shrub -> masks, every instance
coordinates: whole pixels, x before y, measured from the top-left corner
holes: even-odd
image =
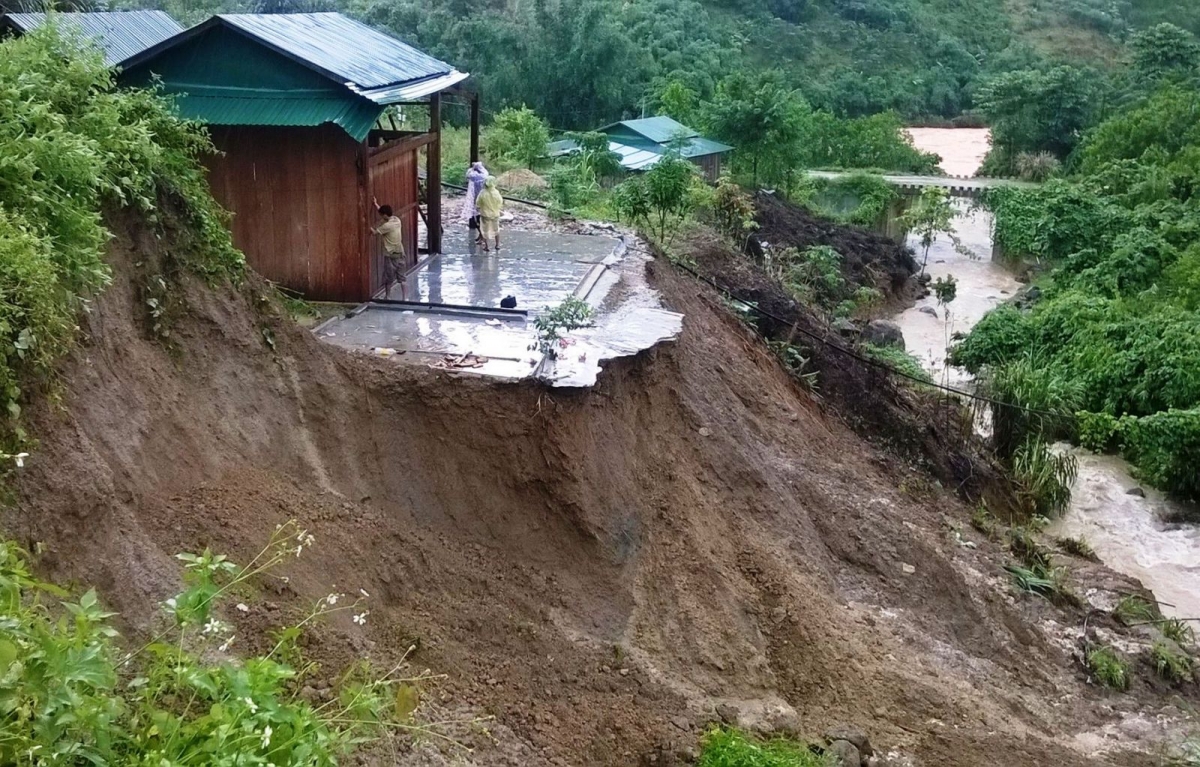
[[[181,215],[176,254],[182,265],[212,277],[240,274],[243,257],[232,247],[225,217],[211,197],[198,159],[214,150],[200,127],[178,119],[171,102],[150,91],[116,88],[110,71],[96,52],[80,52],[74,42],[60,38],[52,23],[30,34],[0,42],[0,221],[0,393],[8,416],[0,426],[0,451],[15,451],[24,439],[19,413],[32,388],[50,377],[54,362],[69,350],[75,335],[75,319],[91,295],[107,286],[110,272],[103,259],[110,234],[104,224],[105,211],[130,206],[152,224],[164,224],[159,208],[161,199],[170,199]]]
[[[533,321],[538,337],[535,348],[549,359],[557,359],[565,334],[573,330],[585,327],[591,323],[592,309],[586,302],[576,298],[567,298],[557,308],[546,307],[540,315]]]
[[[10,542],[0,544],[0,712],[5,737],[0,740],[0,762],[17,765],[36,753],[37,763],[109,765],[149,764],[196,765],[269,764],[282,765],[333,765],[360,744],[374,740],[394,728],[422,729],[410,721],[417,702],[415,680],[398,679],[399,666],[380,676],[363,663],[343,675],[335,699],[317,707],[297,695],[304,673],[283,659],[296,654],[304,626],[335,612],[354,611],[356,624],[367,620],[362,600],[333,594],[320,600],[304,619],[281,632],[281,639],[268,653],[238,661],[228,659],[233,627],[217,617],[219,608],[240,585],[279,565],[313,543],[310,535],[290,523],[279,527],[267,546],[248,564],[241,567],[213,553],[183,554],[185,590],[163,604],[170,624],[141,649],[123,653],[119,636],[93,590],[74,601],[56,601],[66,593],[31,576],[24,552]]]
[[[1061,161],[1050,152],[1037,152],[1035,153],[1020,153],[1015,157],[1014,166],[1018,177],[1023,180],[1035,182],[1043,182],[1054,176],[1058,175],[1061,169]]]
[[[508,107],[496,115],[488,134],[488,148],[490,153],[510,159],[531,170],[546,156],[550,135],[546,123],[531,110],[523,106],[519,108]]]
[[[1128,663],[1110,646],[1105,645],[1091,647],[1086,651],[1085,658],[1086,665],[1093,677],[1103,685],[1112,689],[1122,691],[1128,689],[1130,681]]]
[[[1171,410],[1139,418],[1126,418],[1121,420],[1121,435],[1123,439],[1125,455],[1134,463],[1140,476],[1150,483],[1189,498],[1200,498],[1200,442],[1200,407],[1187,410]]]
[[[1079,606],[1079,599],[1070,589],[1066,581],[1067,573],[1064,568],[1053,568],[1041,565],[1026,567],[1006,564],[1005,569],[1009,574],[1015,586],[1021,591],[1041,596],[1054,604]]]
[[[1192,645],[1195,641],[1195,634],[1194,630],[1188,621],[1176,618],[1171,618],[1162,623],[1159,627],[1164,636],[1182,646],[1187,645]]]
[[[1037,541],[1034,532],[1024,527],[1014,527],[1008,531],[1007,536],[1009,549],[1022,563],[1031,568],[1041,568],[1047,571],[1051,566],[1051,556],[1049,551]]]
[[[1068,453],[1056,453],[1045,443],[1035,437],[1031,437],[1017,449],[1012,458],[1013,477],[1019,487],[1019,493],[1029,513],[1048,518],[1056,516],[1066,510],[1071,498],[1071,488],[1077,475],[1078,467],[1076,458]]]

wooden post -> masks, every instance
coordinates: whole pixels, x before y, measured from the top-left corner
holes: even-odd
[[[473,163],[480,159],[479,152],[480,124],[480,99],[478,93],[473,93],[471,97],[470,110],[470,161]]]
[[[430,98],[430,131],[434,138],[427,146],[427,209],[428,249],[431,255],[441,253],[442,243],[441,187],[441,162],[440,143],[441,121],[441,93],[434,93]]]

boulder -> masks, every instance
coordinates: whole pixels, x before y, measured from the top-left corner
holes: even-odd
[[[852,321],[846,318],[838,318],[832,323],[832,327],[841,334],[845,336],[853,336],[860,333],[860,328]]]
[[[865,732],[855,727],[844,725],[838,725],[827,730],[824,735],[826,741],[832,744],[837,741],[846,741],[855,746],[863,758],[874,755],[874,751]]]
[[[833,767],[862,767],[862,759],[861,752],[851,742],[844,740],[837,740],[832,742],[826,750],[827,762]]]
[[[884,320],[872,320],[866,327],[862,333],[862,339],[867,342],[879,346],[891,346],[901,349],[905,349],[905,343],[902,330],[895,322]]]
[[[1132,496],[1143,498],[1145,498],[1146,494],[1143,488],[1139,486],[1135,486],[1127,490],[1126,494]]]
[[[738,725],[741,717],[741,712],[739,708],[731,704],[723,703],[716,706],[715,711],[721,722],[727,725],[734,726]]]
[[[937,310],[933,307],[929,306],[923,306],[919,308],[920,312],[931,316],[937,319],[938,315]]]

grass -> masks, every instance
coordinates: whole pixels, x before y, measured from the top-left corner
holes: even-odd
[[[1118,690],[1127,690],[1129,686],[1129,665],[1110,645],[1093,646],[1088,650],[1085,657],[1087,668],[1099,683],[1111,689]]]
[[[1151,660],[1159,677],[1173,684],[1188,681],[1193,678],[1193,662],[1191,657],[1184,653],[1163,642],[1155,642],[1150,652]]]
[[[1026,527],[1014,527],[1009,530],[1007,534],[1009,549],[1023,564],[1030,568],[1040,568],[1048,571],[1051,567],[1051,555],[1049,550],[1038,542],[1033,531]]]
[[[1064,552],[1071,555],[1092,561],[1100,561],[1092,547],[1083,537],[1075,537],[1061,536],[1054,539],[1056,544]]]
[[[1159,627],[1163,635],[1181,645],[1192,645],[1195,641],[1195,632],[1191,625],[1186,621],[1176,618],[1172,618],[1162,623]]]
[[[888,346],[880,346],[868,343],[864,343],[858,348],[864,355],[893,369],[899,373],[922,382],[929,383],[933,382],[932,378],[922,365],[919,360],[902,349]]]
[[[1114,617],[1126,626],[1135,623],[1153,621],[1159,617],[1158,609],[1153,603],[1139,596],[1130,595],[1121,599],[1113,612]]]
[[[696,767],[826,767],[823,758],[809,749],[806,745],[788,740],[780,739],[761,741],[734,728],[718,728],[710,731],[703,739],[701,754]]]
[[[1064,606],[1078,606],[1080,602],[1079,597],[1072,591],[1067,583],[1067,572],[1065,568],[1057,568],[1040,565],[1025,567],[1017,565],[1006,565],[1005,569],[1009,574],[1017,588],[1022,591],[1040,596],[1057,605]]]
[[[997,535],[998,529],[998,522],[985,505],[980,505],[973,511],[970,521],[973,528],[990,539],[994,539]]]

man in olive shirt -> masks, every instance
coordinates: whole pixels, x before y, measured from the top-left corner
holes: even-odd
[[[405,254],[403,231],[403,224],[400,218],[394,214],[392,208],[387,205],[380,206],[375,199],[376,208],[382,223],[371,230],[381,238],[385,254],[384,276],[385,280],[385,298],[389,295],[392,286],[398,281],[403,282],[407,264]]]

